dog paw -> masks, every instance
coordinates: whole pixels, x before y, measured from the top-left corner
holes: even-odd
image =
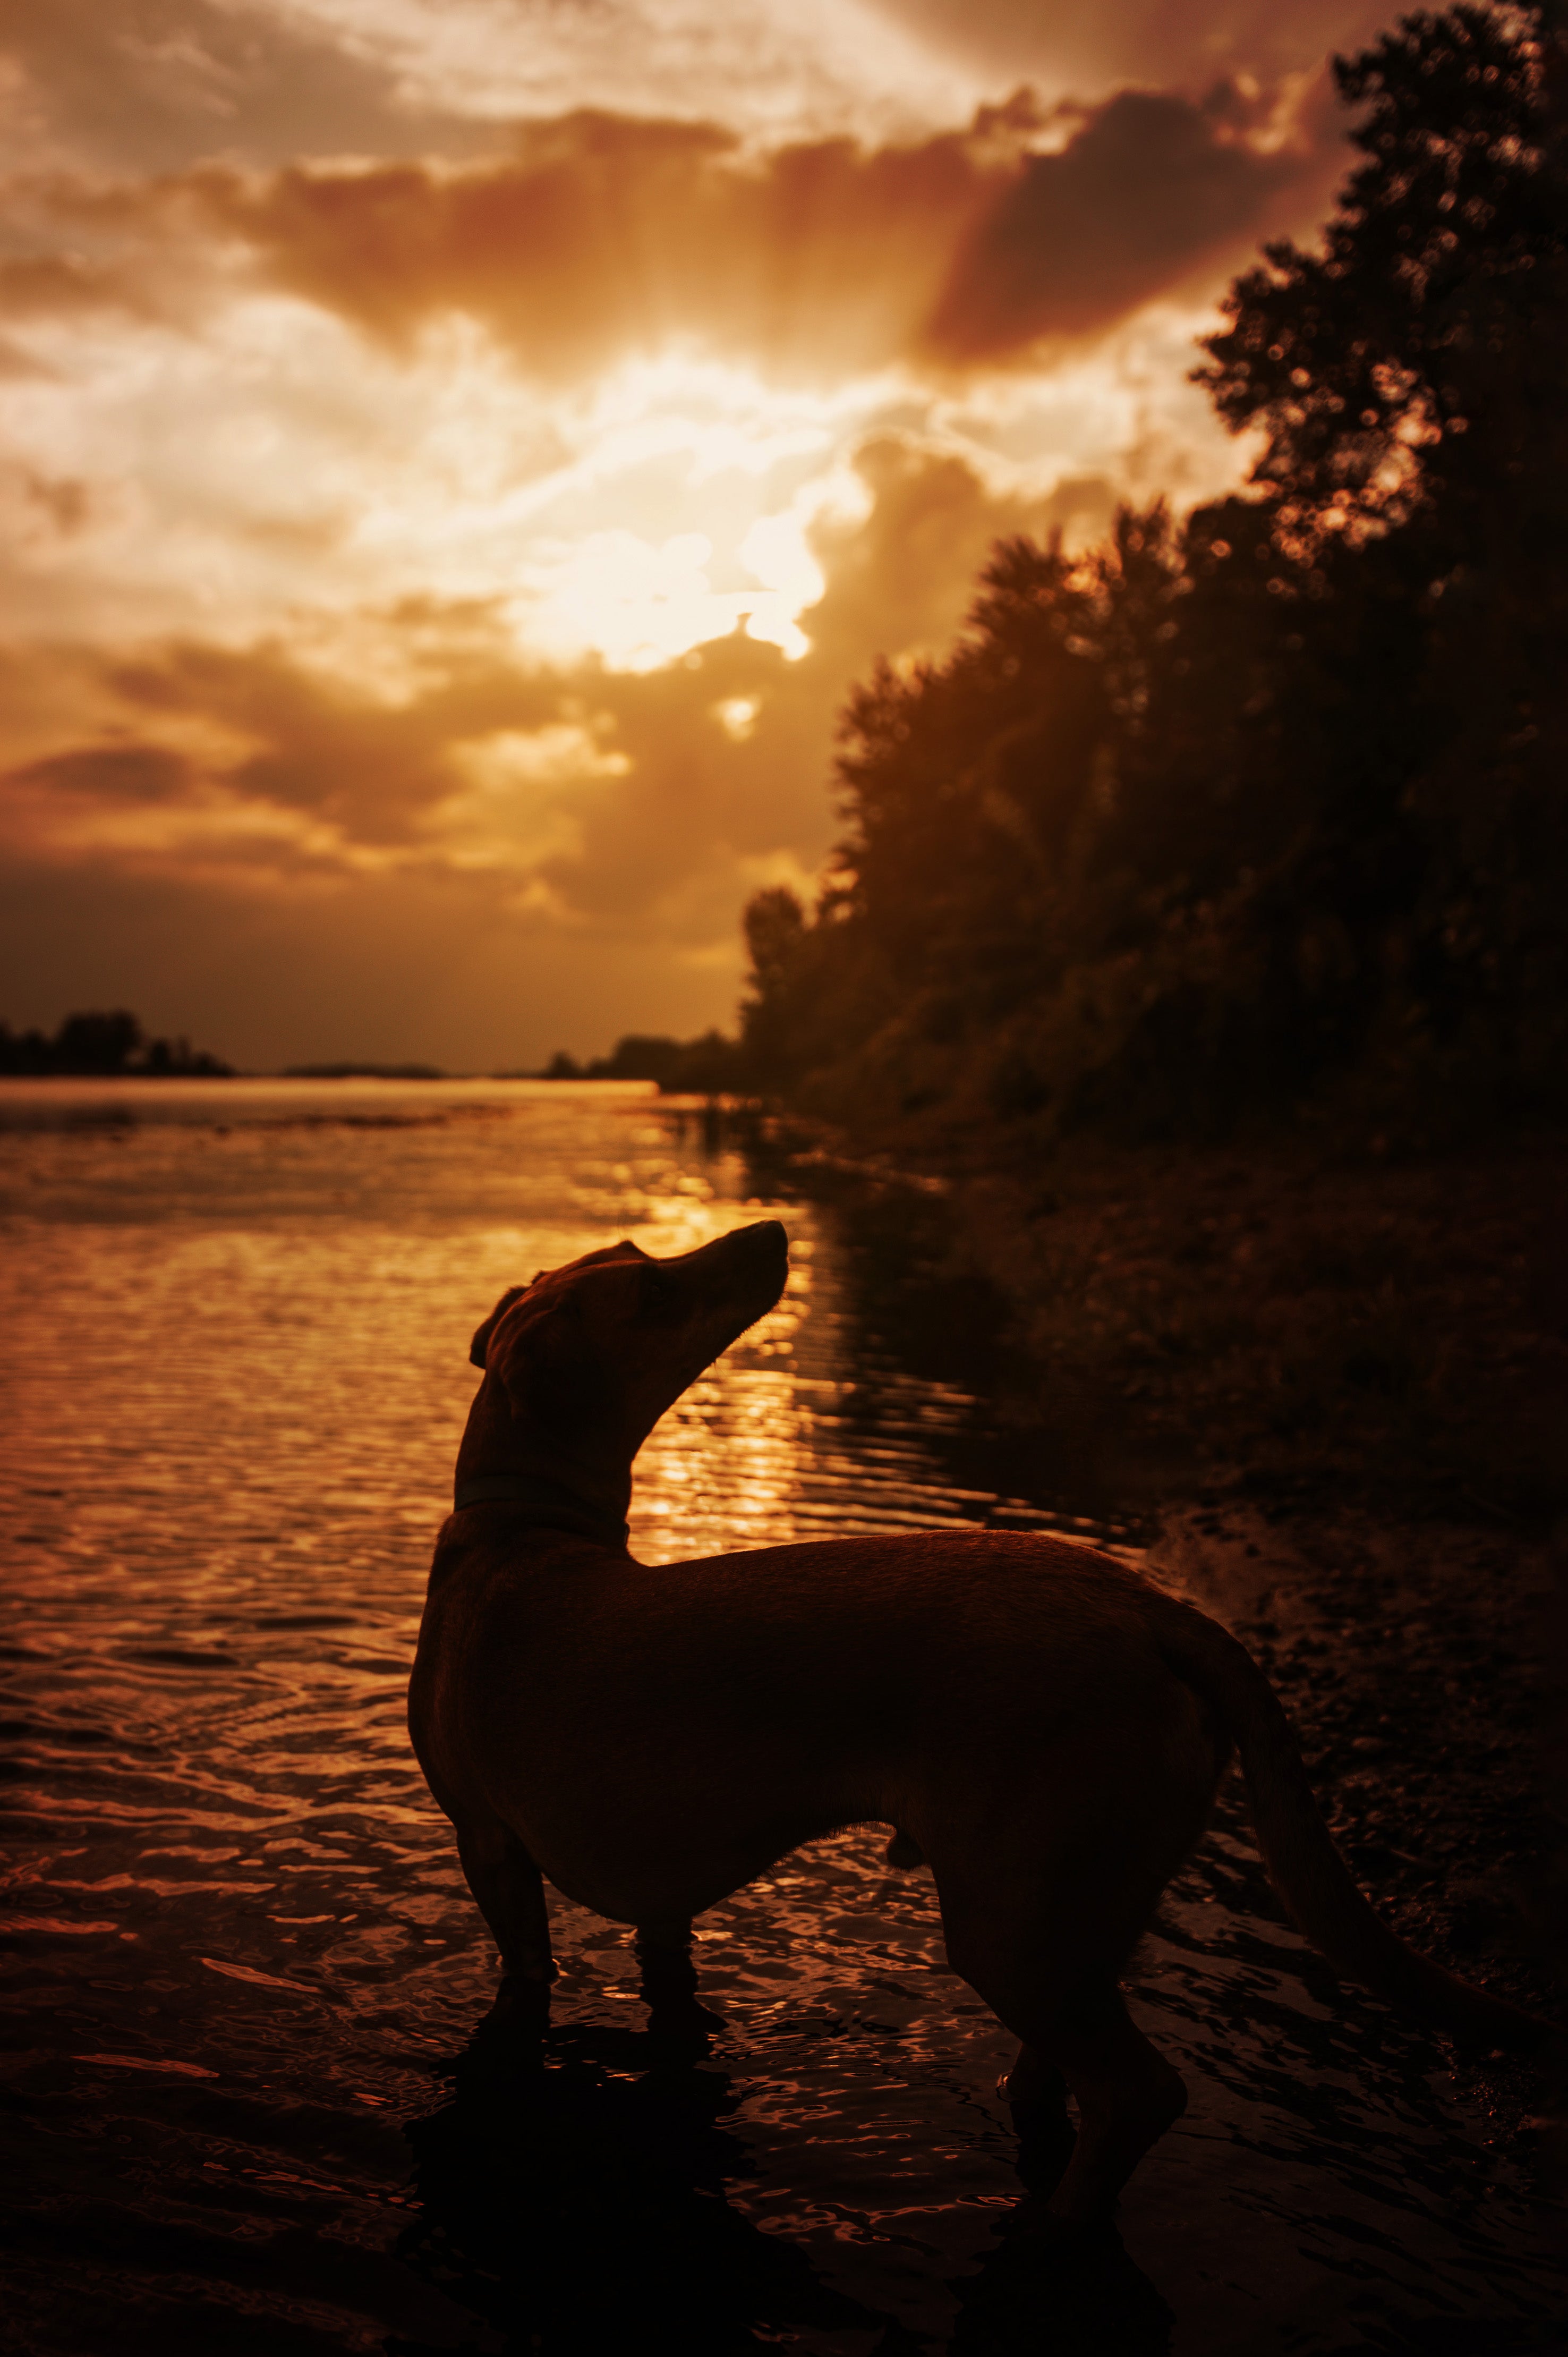
[[[551,1981],[528,1979],[510,1974],[500,1981],[488,2020],[496,2026],[521,2031],[542,2030],[548,2022],[551,2000]]]
[[[692,1997],[684,2002],[661,2003],[649,2007],[648,2031],[654,2047],[663,2055],[695,2060],[709,2053],[714,2039],[726,2030],[725,2018]]]
[[[1079,2255],[1117,2244],[1113,2211],[1101,2206],[1089,2211],[1058,2207],[1055,2197],[1030,2190],[1020,2204],[1006,2230],[1009,2238],[1028,2251]]]

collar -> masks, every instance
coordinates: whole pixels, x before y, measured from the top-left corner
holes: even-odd
[[[475,1477],[458,1485],[455,1491],[454,1512],[498,1501],[529,1508],[531,1522],[542,1527],[555,1528],[590,1538],[618,1553],[625,1552],[629,1534],[628,1523],[598,1512],[563,1484],[547,1477],[499,1473]]]

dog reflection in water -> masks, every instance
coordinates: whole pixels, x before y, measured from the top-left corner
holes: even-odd
[[[1493,2046],[1536,2046],[1546,2026],[1448,1975],[1397,1941],[1356,1889],[1325,1827],[1279,1702],[1248,1652],[1219,1626],[1110,1558],[1042,1535],[939,1532],[838,1538],[647,1567],[628,1555],[626,1522],[634,1456],[660,1416],[705,1367],[779,1299],[789,1267],[784,1229],[767,1220],[666,1260],[623,1241],[508,1292],[473,1339],[483,1373],[457,1460],[455,1509],[437,1543],[409,1697],[412,1738],[435,1798],[454,1824],[464,1874],[499,1947],[506,2000],[542,2010],[553,1973],[542,1879],[604,1917],[633,1925],[650,1994],[691,1992],[691,1922],[806,1841],[856,1822],[891,1824],[893,1862],[931,1867],[950,1963],[1023,2043],[1005,2088],[1022,2126],[1059,2127],[1068,2092],[1079,2112],[1071,2158],[1043,2210],[1058,2229],[1102,2220],[1137,2161],[1185,2108],[1184,2083],[1131,2022],[1117,1979],[1164,1889],[1197,1837],[1233,1746],[1240,1753],[1257,1834],[1273,1882],[1294,1921],[1336,1966],[1426,2022]]]

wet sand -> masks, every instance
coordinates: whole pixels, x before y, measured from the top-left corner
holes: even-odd
[[[1176,1955],[1166,1954],[1172,1908],[1148,1944],[1155,1979],[1179,1982],[1174,2008],[1143,1978],[1149,2033],[1208,2066],[1188,2115],[1146,2165],[1124,2201],[1121,2225],[1176,2309],[1177,2350],[1548,2349],[1562,2328],[1560,2209],[1540,2125],[1550,2085],[1537,2066],[1457,2051],[1340,1983],[1286,1930],[1261,1874],[1232,1776],[1197,1865],[1210,1878],[1207,1917],[1176,1901]],[[1169,1517],[1150,1565],[1243,1637],[1285,1701],[1336,1838],[1359,1880],[1402,1936],[1456,1972],[1551,2015],[1557,2009],[1552,1926],[1541,1907],[1562,1839],[1541,1801],[1542,1737],[1557,1706],[1541,1646],[1553,1593],[1549,1549],[1484,1530],[1393,1523],[1363,1513],[1312,1520],[1198,1509]],[[1270,2098],[1259,2104],[1235,2083],[1249,2049],[1275,2074]],[[1194,1976],[1203,1989],[1209,2027],[1180,2019]]]

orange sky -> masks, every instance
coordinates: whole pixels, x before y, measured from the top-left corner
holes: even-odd
[[[1376,30],[1380,13],[1333,0],[1103,0],[1093,9],[1010,0],[0,0],[0,1017],[52,1026],[69,1007],[124,1004],[249,1066],[360,1056],[487,1069],[604,1049],[622,1029],[694,1030],[734,1011],[740,905],[761,883],[809,881],[834,831],[828,789],[833,714],[871,660],[943,644],[992,539],[1019,528],[1092,537],[1119,496],[1199,499],[1245,467],[1185,377],[1218,292],[1265,234],[1312,230],[1345,166],[1324,59]]]

